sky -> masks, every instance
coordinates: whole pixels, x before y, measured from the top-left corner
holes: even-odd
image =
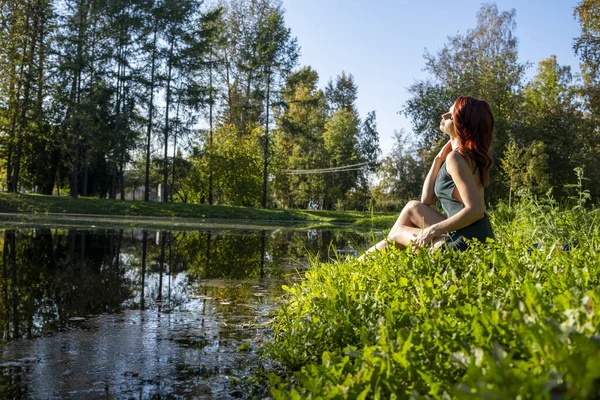
[[[380,145],[384,155],[389,154],[394,143],[393,130],[412,131],[411,121],[398,113],[410,96],[407,89],[416,81],[427,78],[428,74],[423,71],[425,64],[423,56],[425,48],[434,54],[443,47],[449,37],[476,27],[476,14],[483,1],[463,0],[455,1],[415,0],[283,0],[286,22],[301,47],[300,66],[309,65],[319,73],[321,88],[343,71],[353,75],[358,88],[357,108],[363,120],[369,111],[376,110]],[[580,33],[580,28],[572,13],[579,0],[496,0],[496,4],[500,12],[516,8],[516,35],[518,39],[519,61],[532,63],[525,76],[529,79],[536,75],[537,63],[555,54],[560,65],[570,65],[574,73],[579,73],[579,61],[572,48],[573,41]]]

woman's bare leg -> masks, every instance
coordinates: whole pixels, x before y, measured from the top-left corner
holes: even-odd
[[[374,246],[367,250],[366,254],[377,250],[382,250],[387,246],[388,242],[394,243],[397,248],[403,248],[409,245],[410,243],[421,230],[445,219],[445,216],[429,206],[424,204],[419,201],[413,200],[408,203],[403,209],[391,230],[387,238],[379,242]],[[440,239],[433,242],[438,248]]]

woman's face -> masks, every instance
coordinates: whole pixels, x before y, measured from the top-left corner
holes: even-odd
[[[452,118],[454,107],[454,105],[452,105],[447,113],[446,113],[442,115],[442,119],[440,123],[440,130],[445,133],[449,135],[451,138],[455,136],[454,123]]]

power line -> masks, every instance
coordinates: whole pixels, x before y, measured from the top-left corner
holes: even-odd
[[[330,173],[350,171],[360,170],[370,163],[365,161],[364,163],[335,167],[319,169],[308,169],[286,170],[282,170],[283,173],[291,175],[313,174]]]

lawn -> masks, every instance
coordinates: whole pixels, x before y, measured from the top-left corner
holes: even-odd
[[[6,216],[4,220],[34,221],[48,219],[48,216],[57,216],[62,220],[73,214],[73,219],[84,220],[90,223],[96,220],[104,220],[108,216],[126,216],[131,223],[140,225],[157,224],[162,226],[177,225],[196,226],[204,223],[208,220],[236,221],[242,223],[254,223],[278,225],[294,223],[327,226],[344,225],[359,228],[383,228],[392,226],[396,213],[375,213],[351,211],[303,210],[279,209],[263,209],[252,207],[241,207],[201,204],[168,203],[133,201],[124,201],[94,198],[77,198],[24,194],[0,193],[0,213],[19,214]],[[161,218],[160,220],[137,217],[150,217]],[[112,220],[118,224],[124,222]]]

